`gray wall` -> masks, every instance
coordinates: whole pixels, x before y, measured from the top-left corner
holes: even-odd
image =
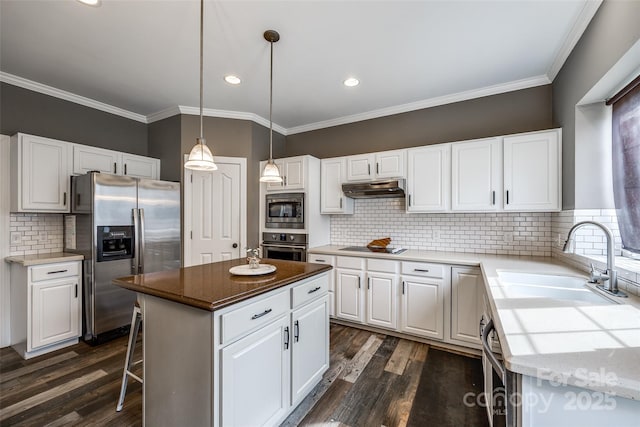
[[[640,37],[640,1],[618,1],[610,0],[603,3],[569,57],[553,83],[553,121],[563,128],[563,209],[572,209],[576,207],[576,185],[575,162],[576,144],[582,143],[575,138],[575,106],[585,95],[614,65],[631,47]],[[587,180],[588,176],[581,176],[579,180]]]
[[[67,101],[4,83],[0,83],[0,134],[11,135],[22,132],[87,145],[142,155],[148,155],[147,146],[147,124],[139,122]]]
[[[182,170],[181,135],[181,116],[177,115],[149,124],[148,127],[148,155],[157,158],[161,159],[161,179],[171,181],[181,181]]]
[[[426,145],[436,143],[470,139],[544,129],[552,127],[552,112],[551,85],[537,87],[409,112],[400,114],[287,136],[286,141],[286,152],[288,156],[308,154],[323,158]]]

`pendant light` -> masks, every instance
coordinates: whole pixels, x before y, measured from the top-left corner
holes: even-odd
[[[213,156],[211,150],[207,147],[205,138],[203,136],[203,32],[204,0],[201,0],[200,17],[200,115],[200,137],[196,139],[196,143],[190,152],[188,159],[184,165],[185,168],[194,170],[207,171],[217,170],[217,167],[213,160]]]
[[[278,166],[273,161],[272,151],[273,129],[272,115],[273,93],[273,43],[277,42],[280,38],[279,33],[273,30],[266,30],[263,36],[270,44],[270,94],[269,117],[269,121],[270,125],[269,130],[269,159],[263,170],[260,182],[264,182],[279,183],[283,181]]]

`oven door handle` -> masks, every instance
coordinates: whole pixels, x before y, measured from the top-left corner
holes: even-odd
[[[483,352],[491,364],[493,368],[498,374],[502,380],[503,384],[506,384],[506,370],[504,366],[496,357],[492,350],[490,345],[488,341],[490,336],[491,332],[496,330],[492,319],[486,324],[482,333],[482,337],[481,342],[482,342]]]
[[[261,245],[265,248],[289,249],[293,251],[304,251],[306,250],[306,246],[302,245],[297,246],[293,245],[288,245],[268,244]]]

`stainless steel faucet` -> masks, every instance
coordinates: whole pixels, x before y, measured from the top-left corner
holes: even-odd
[[[593,221],[583,221],[577,223],[571,228],[569,232],[563,248],[563,252],[567,253],[571,252],[571,244],[574,232],[579,228],[586,225],[592,225],[598,227],[605,233],[607,241],[607,266],[604,272],[598,271],[592,263],[590,275],[592,283],[599,283],[597,287],[610,294],[620,297],[628,296],[618,289],[617,271],[615,269],[614,246],[614,238],[610,229],[603,224]]]

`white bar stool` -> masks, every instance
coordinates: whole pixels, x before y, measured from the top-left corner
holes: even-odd
[[[128,377],[131,377],[142,384],[144,380],[130,371],[135,366],[142,363],[143,359],[137,361],[132,363],[133,359],[136,341],[142,319],[142,313],[138,302],[136,301],[134,306],[127,350],[123,374],[120,394],[116,410],[118,412],[122,410],[124,402],[128,381]]]

